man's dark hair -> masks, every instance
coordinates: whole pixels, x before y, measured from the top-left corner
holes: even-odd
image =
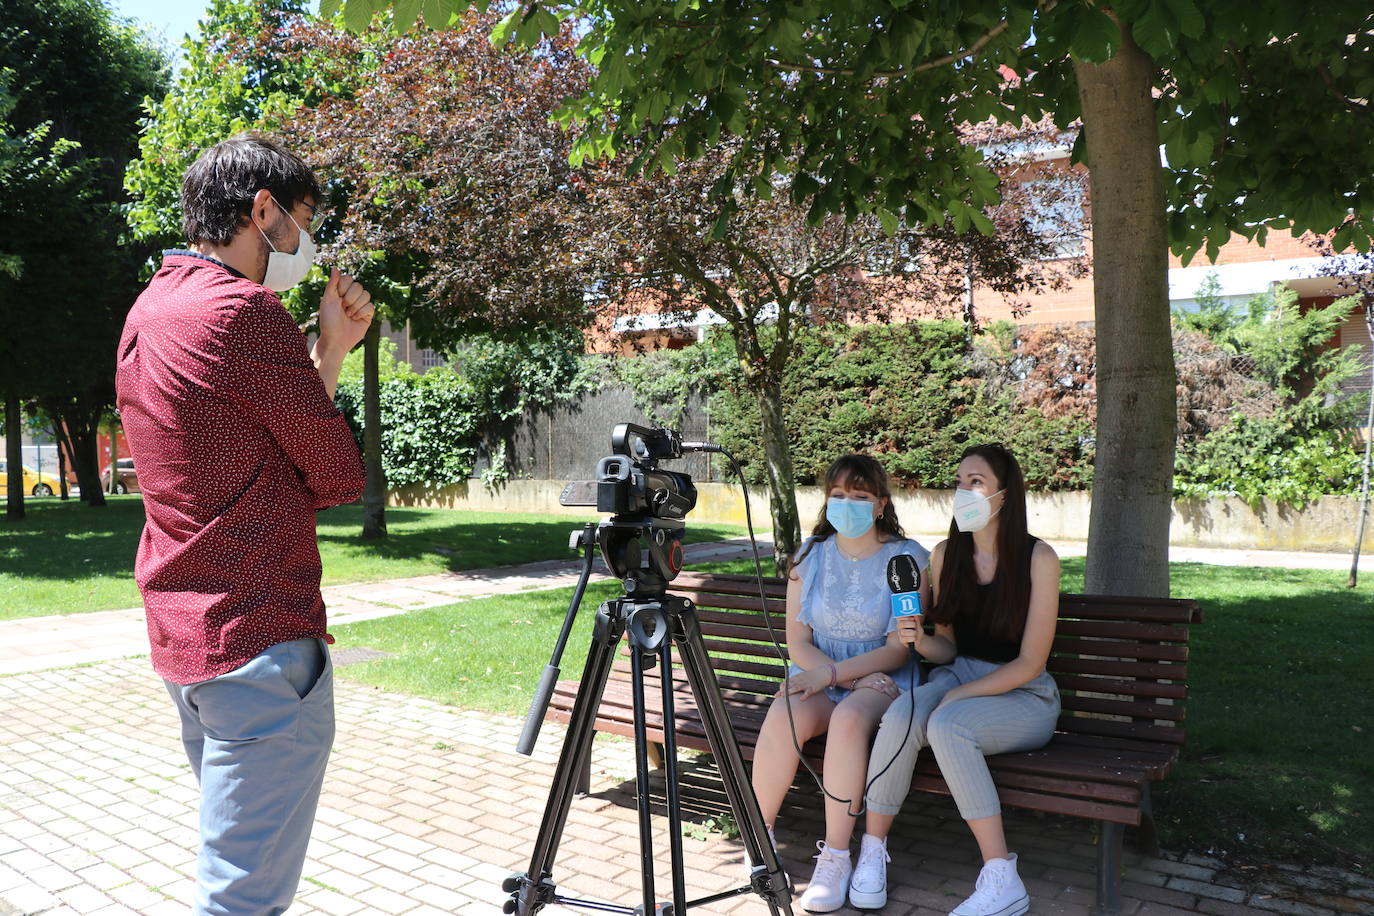
[[[303,199],[320,200],[321,192],[317,179],[304,161],[273,140],[253,134],[241,134],[218,143],[202,152],[183,177],[180,201],[183,213],[183,230],[189,243],[228,244],[249,216],[255,194],[266,188],[288,213]]]

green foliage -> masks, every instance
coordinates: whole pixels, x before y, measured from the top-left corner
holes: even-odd
[[[396,374],[380,385],[383,466],[389,486],[420,484],[442,486],[467,479],[475,462],[482,418],[478,408],[481,397],[475,387],[449,369],[437,367],[422,375]],[[363,385],[360,379],[338,384],[336,401],[360,440],[363,427]]]
[[[690,396],[709,394],[738,379],[733,341],[728,333],[715,331],[708,334],[704,343],[679,349],[653,350],[634,357],[613,360],[610,367],[616,379],[628,386],[633,393],[636,406],[656,424],[679,427]]]
[[[1303,428],[1343,425],[1351,418],[1350,410],[1356,405],[1341,398],[1340,385],[1362,370],[1353,348],[1333,348],[1328,345],[1338,329],[1359,302],[1353,297],[1338,300],[1324,307],[1316,307],[1303,311],[1298,304],[1296,291],[1286,288],[1251,299],[1248,317],[1234,328],[1233,335],[1238,349],[1254,360],[1258,376],[1289,402],[1292,421]]]
[[[948,217],[967,225],[996,191],[977,152],[959,148],[956,127],[996,118],[1012,124],[1050,112],[1064,126],[1080,116],[1074,65],[1106,61],[1118,53],[1124,26],[1154,65],[1159,138],[1165,148],[1169,235],[1176,251],[1188,258],[1204,247],[1213,255],[1232,233],[1262,238],[1268,228],[1337,233],[1336,247],[1368,250],[1374,230],[1374,121],[1365,116],[1374,78],[1374,13],[1366,3],[1335,4],[1316,18],[1288,0],[1117,0],[1108,8],[1091,0],[984,0],[915,4],[876,0],[839,0],[643,3],[636,0],[549,0],[515,9],[496,29],[494,40],[533,44],[560,17],[578,22],[582,52],[599,70],[586,95],[569,101],[562,117],[585,124],[575,155],[579,159],[635,148],[632,168],[670,172],[728,133],[742,139],[729,182],[746,192],[780,173],[796,175],[792,194],[815,215],[885,211],[912,224]],[[390,0],[330,0],[326,9],[346,8],[348,23],[364,24]],[[469,0],[425,0],[426,21],[475,5]],[[1005,80],[1003,67],[1024,75],[1018,81]]]
[[[1326,494],[1354,494],[1359,488],[1362,464],[1351,432],[1338,428],[1305,428],[1295,423],[1289,410],[1272,417],[1254,418],[1238,415],[1219,431],[1178,448],[1174,476],[1174,492],[1177,497],[1235,496],[1255,507],[1266,498],[1299,506]]]
[[[1220,280],[1215,272],[1209,272],[1195,294],[1198,310],[1190,312],[1175,307],[1172,313],[1175,327],[1181,330],[1199,332],[1230,353],[1239,353],[1239,344],[1234,337],[1234,331],[1244,321],[1244,317],[1220,296]]]
[[[597,386],[581,372],[582,337],[580,331],[546,326],[527,327],[518,337],[477,334],[465,338],[448,352],[455,368],[480,394],[479,410],[487,424],[501,424],[515,419],[530,407],[545,407],[571,400]]]
[[[217,142],[243,131],[264,130],[280,122],[304,100],[309,73],[307,61],[295,56],[244,53],[242,39],[280,28],[285,17],[303,14],[304,5],[296,0],[214,0],[202,21],[199,38],[184,43],[184,63],[170,92],[144,100],[145,119],[137,158],[130,162],[123,181],[133,201],[127,217],[134,236],[168,246],[182,239],[179,199],[182,177],[201,151]]]
[[[580,333],[541,328],[513,341],[485,335],[471,337],[455,348],[452,357],[456,368],[436,368],[419,375],[395,358],[395,344],[384,337],[379,343],[379,396],[381,412],[383,466],[389,486],[423,485],[441,486],[466,480],[472,473],[483,443],[499,437],[525,409],[567,401],[594,387],[579,369]],[[362,348],[346,356],[336,391],[336,400],[361,444],[364,424]],[[497,485],[507,477],[502,444],[496,444],[485,480]]]
[[[46,121],[24,130],[12,128],[8,121],[18,102],[11,89],[16,71],[7,67],[0,67],[0,208],[11,213],[23,206],[23,201],[50,195],[66,185],[74,175],[73,167],[66,162],[68,155],[81,147],[76,141],[59,138],[48,145],[47,138],[51,129],[51,121]],[[18,279],[23,271],[21,255],[0,251],[0,275]]]
[[[799,484],[817,483],[831,460],[849,450],[878,455],[898,483],[922,487],[947,487],[962,448],[975,442],[1001,441],[1019,456],[1031,490],[1087,489],[1091,484],[1094,453],[1093,353],[1090,334],[991,328],[970,354],[961,322],[935,321],[899,325],[833,326],[803,334],[781,385],[790,445]],[[1332,397],[1352,370],[1350,354],[1323,346],[1334,328],[1349,313],[1349,300],[1299,314],[1290,292],[1255,297],[1247,315],[1216,326],[1242,347],[1242,364],[1250,366],[1250,380],[1231,393],[1241,397],[1253,385],[1273,391],[1261,415],[1237,410],[1224,425],[1207,435],[1180,435],[1174,489],[1178,497],[1236,496],[1256,505],[1263,497],[1300,505],[1320,495],[1356,492],[1359,482],[1359,457],[1347,428],[1352,402]],[[739,458],[751,483],[764,481],[764,462],[758,401],[745,384],[726,333],[715,333],[701,344],[674,351],[657,351],[615,361],[614,376],[633,389],[637,403],[657,423],[677,424],[690,394],[707,396],[713,436]],[[1047,377],[1059,390],[1046,390]],[[1196,384],[1215,387],[1206,377]]]
[[[1018,403],[1015,390],[990,384],[994,360],[985,356],[978,371],[971,368],[963,323],[951,320],[891,325],[833,326],[804,333],[784,376],[781,393],[798,484],[818,483],[831,460],[850,450],[878,455],[896,481],[907,486],[947,487],[963,449],[976,442],[1001,441],[1021,456],[1029,484],[1036,489],[1078,489],[1091,483],[1091,426],[1085,418],[1068,413],[1055,419]],[[752,483],[763,481],[765,471],[758,397],[746,386],[726,334],[710,335],[705,343],[675,351],[660,351],[617,361],[616,376],[635,390],[638,405],[659,422],[673,422],[689,392],[707,394],[713,437],[738,457]]]
[[[733,814],[727,811],[717,814],[709,815],[698,821],[684,821],[681,826],[682,834],[693,839],[704,840],[711,840],[716,838],[733,839],[740,837],[741,833],[737,822]]]
[[[124,318],[138,291],[138,268],[147,251],[126,237],[121,180],[124,167],[136,150],[139,102],[147,94],[161,93],[169,77],[165,53],[98,0],[6,0],[0,13],[0,71],[12,74],[0,132],[5,149],[0,158],[18,156],[0,169],[0,211],[4,216],[4,233],[0,243],[0,322],[12,331],[0,340],[0,392],[41,405],[60,420],[87,503],[101,503],[93,440],[99,420],[114,406],[115,353]]]
[[[396,358],[397,346],[395,341],[387,337],[380,337],[378,343],[378,377],[381,384],[398,377],[415,375],[410,365]],[[351,384],[362,384],[364,377],[365,351],[363,347],[357,347],[346,355],[341,365],[338,381],[338,385]]]
[[[1341,384],[1362,370],[1354,348],[1330,348],[1329,342],[1358,302],[1354,297],[1302,311],[1293,290],[1285,289],[1252,297],[1244,317],[1218,307],[1205,308],[1192,326],[1245,357],[1253,367],[1250,375],[1276,394],[1277,410],[1265,417],[1236,413],[1223,427],[1195,441],[1182,441],[1176,454],[1174,492],[1179,497],[1236,496],[1254,506],[1265,498],[1301,505],[1321,495],[1356,493],[1360,479],[1360,461],[1349,425],[1359,405],[1342,393]]]

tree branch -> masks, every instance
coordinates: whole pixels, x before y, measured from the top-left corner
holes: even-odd
[[[1374,111],[1366,104],[1360,103],[1350,98],[1337,87],[1334,80],[1325,64],[1319,64],[1315,69],[1330,93],[1344,104],[1350,111],[1367,117],[1374,116]]]
[[[873,71],[868,78],[898,78],[940,68],[969,57],[976,56],[985,46],[1009,27],[1010,23],[1003,21],[983,35],[966,49],[954,52],[909,68],[884,71]],[[859,72],[854,69],[842,67],[827,67],[785,62],[766,58],[763,62],[774,69],[830,75],[841,75],[854,76]]]
[[[976,56],[994,39],[1009,28],[1010,21],[1002,21],[984,34],[966,48],[922,63],[911,67],[885,71],[873,71],[868,78],[899,78],[947,66],[957,61]],[[765,59],[764,63],[775,69],[829,75],[856,75],[858,71],[847,67],[827,67]],[[1046,0],[1038,5],[1043,13],[1047,13],[1057,5],[1058,0]]]

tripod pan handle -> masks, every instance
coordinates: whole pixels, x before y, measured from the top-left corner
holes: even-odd
[[[559,667],[549,664],[544,669],[529,708],[523,730],[516,747],[518,753],[527,756],[532,754],[542,722],[558,678],[560,671]]]

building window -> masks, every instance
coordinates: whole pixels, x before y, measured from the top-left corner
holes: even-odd
[[[1034,232],[1052,246],[1052,252],[1046,259],[1057,259],[1078,257],[1084,254],[1086,229],[1084,190],[1082,183],[1070,176],[1030,180],[1023,186],[1027,199],[1026,218]]]
[[[428,348],[423,348],[416,351],[419,362],[419,366],[421,370],[426,370],[446,365],[446,360],[442,354]]]

